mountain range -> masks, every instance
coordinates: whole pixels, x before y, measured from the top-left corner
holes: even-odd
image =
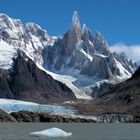
[[[46,30],[42,29],[38,24],[32,23],[23,24],[19,19],[13,19],[6,15],[1,13],[0,16],[0,98],[10,98],[33,101],[38,102],[45,102],[49,100],[66,100],[87,99],[91,99],[99,95],[101,90],[105,90],[105,88],[113,84],[115,84],[128,78],[130,78],[137,68],[136,63],[126,57],[124,53],[119,54],[111,52],[108,44],[104,36],[98,31],[94,37],[89,28],[84,24],[81,28],[79,17],[77,12],[75,11],[72,17],[72,22],[70,26],[63,36],[49,36]]]

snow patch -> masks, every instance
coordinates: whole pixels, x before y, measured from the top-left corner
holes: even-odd
[[[127,79],[131,77],[131,73],[130,73],[123,67],[121,63],[114,58],[114,59],[116,63],[118,68],[119,68],[121,76],[117,76],[117,78],[122,79]]]
[[[44,71],[48,74],[51,75],[54,79],[59,81],[67,85],[74,93],[77,99],[84,99],[89,100],[93,98],[89,95],[91,95],[92,91],[91,87],[95,85],[97,82],[101,82],[101,83],[105,81],[107,80],[105,79],[100,79],[94,76],[95,77],[88,77],[90,76],[80,74],[80,73],[77,69],[77,72],[75,69],[67,68],[61,69],[61,71],[59,71],[59,74],[57,70],[56,71],[54,70],[47,70],[40,65],[38,63],[37,65],[40,69]]]
[[[43,47],[42,43],[40,42],[39,38],[34,35],[31,35],[32,41],[32,47],[36,50],[44,48]]]
[[[48,74],[52,76],[54,79],[59,81],[67,85],[75,94],[76,98],[81,99],[91,99],[91,97],[81,92],[79,88],[74,85],[73,82],[75,82],[77,79],[75,77],[67,75],[56,74],[56,73],[49,71],[45,69],[41,66],[37,64],[37,66]]]
[[[76,46],[76,50],[77,50],[83,53],[85,57],[91,61],[93,60],[93,57],[91,56],[87,53],[86,53],[82,47],[83,46],[82,42],[83,44],[83,41],[78,41],[80,42],[77,42]]]
[[[97,53],[94,55],[102,57],[103,58],[109,57],[108,56],[101,54]]]
[[[16,56],[17,52],[14,48],[14,47],[5,42],[1,39],[0,42],[0,68],[6,69],[10,69],[12,67],[13,61],[12,59]]]
[[[82,49],[80,50],[92,63],[93,57],[91,56]]]

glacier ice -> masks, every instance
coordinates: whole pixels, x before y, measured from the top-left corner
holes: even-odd
[[[0,109],[1,109],[7,112],[7,113],[16,112],[24,110],[36,112],[46,112],[58,115],[70,115],[75,114],[75,111],[70,108],[58,105],[43,105],[31,102],[20,101],[18,100],[4,99],[0,99]]]

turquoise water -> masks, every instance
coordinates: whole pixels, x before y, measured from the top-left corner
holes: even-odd
[[[75,123],[0,123],[0,140],[140,140],[140,125],[138,124],[118,124],[120,123],[112,124],[97,124],[91,123],[93,124]],[[33,137],[28,134],[31,132],[36,131],[40,131],[48,128],[52,128],[53,127],[57,127],[67,132],[72,132],[72,136],[65,138],[43,138]]]

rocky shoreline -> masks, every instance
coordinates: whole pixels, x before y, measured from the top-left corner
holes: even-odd
[[[72,117],[66,116],[56,115],[52,115],[45,112],[35,112],[25,111],[13,112],[9,114],[4,111],[0,109],[0,122],[61,122],[70,123],[75,122],[84,123],[88,123],[92,122],[95,123],[95,121],[91,119],[87,119],[78,117]]]
[[[98,115],[99,116],[86,116],[88,117],[84,116],[85,117],[78,115],[80,116],[66,116],[56,115],[50,114],[46,112],[35,112],[25,111],[13,112],[9,114],[4,111],[0,109],[0,122],[49,122],[66,123],[117,123],[115,122],[124,123],[139,123],[140,121],[140,116],[133,116],[125,114],[110,114],[110,113]]]

